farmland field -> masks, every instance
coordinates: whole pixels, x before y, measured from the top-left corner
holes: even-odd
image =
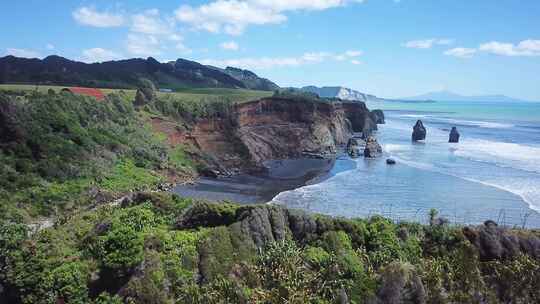
[[[184,89],[169,93],[162,92],[158,92],[158,96],[163,97],[167,97],[175,99],[180,99],[191,102],[201,101],[206,99],[225,98],[235,102],[244,102],[264,97],[272,96],[273,92],[269,91],[261,91],[241,89],[211,88],[195,88],[193,89]],[[58,92],[68,86],[59,86],[39,85],[39,86],[28,84],[0,84],[0,91],[19,91],[23,92],[36,90],[41,92],[45,92],[51,89]],[[134,99],[136,90],[130,89],[100,89],[106,94],[121,91],[125,92],[129,97]]]

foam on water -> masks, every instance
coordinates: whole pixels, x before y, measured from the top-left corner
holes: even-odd
[[[448,118],[432,118],[432,120],[438,122],[442,122],[455,125],[468,126],[474,126],[482,128],[498,129],[511,128],[515,126],[513,124],[494,122],[478,120],[479,121],[473,120],[463,120]]]
[[[479,161],[490,162],[500,166],[515,168],[527,171],[540,173],[540,147],[531,146],[513,143],[499,142],[480,139],[465,139],[456,147],[455,154],[472,160]]]

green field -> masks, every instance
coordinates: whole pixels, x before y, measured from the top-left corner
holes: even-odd
[[[211,88],[196,88],[192,89],[186,89],[178,90],[172,93],[158,92],[158,97],[167,97],[175,99],[180,99],[192,102],[200,101],[205,99],[226,98],[234,102],[244,102],[261,98],[272,96],[273,92],[269,91],[261,91],[241,89]],[[68,88],[65,86],[57,86],[21,84],[0,84],[0,91],[5,90],[10,91],[21,92],[36,91],[45,92],[51,89],[58,92],[64,88]],[[131,98],[135,98],[135,90],[131,89],[100,89],[106,94],[122,91],[126,93]]]

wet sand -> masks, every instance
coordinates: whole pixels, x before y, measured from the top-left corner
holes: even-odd
[[[202,178],[193,185],[179,185],[174,188],[173,192],[186,197],[205,199],[215,201],[229,201],[247,204],[260,203],[265,203],[271,201],[275,196],[281,192],[294,189],[302,186],[319,182],[329,177],[330,171],[334,165],[336,159],[326,159],[303,158],[299,159],[277,160],[265,162],[266,172],[257,176],[244,174],[231,177],[215,178]]]

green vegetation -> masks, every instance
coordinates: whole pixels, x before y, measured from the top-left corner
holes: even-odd
[[[120,207],[105,206],[60,220],[55,226],[30,235],[25,225],[4,221],[0,227],[0,284],[4,292],[0,292],[0,301],[11,303],[269,303],[535,303],[540,300],[540,260],[524,252],[502,259],[480,259],[481,250],[469,242],[459,227],[411,224],[395,224],[383,218],[344,220],[320,216],[308,217],[270,206],[241,206],[233,204],[215,204],[182,199],[175,195],[140,193]],[[309,222],[316,225],[318,229],[306,235]],[[259,238],[266,239],[257,249],[252,242]],[[536,237],[533,232],[518,231],[529,238]],[[290,220],[291,224],[279,220],[283,215]]]
[[[181,174],[193,174],[192,164],[180,146],[170,148],[165,140],[151,129],[143,113],[135,110],[129,96],[121,93],[110,94],[105,102],[97,102],[92,98],[63,93],[48,92],[44,94],[39,92],[30,92],[20,96],[0,94],[0,166],[0,218],[21,218],[40,215],[60,214],[100,200],[110,200],[118,194],[134,189],[148,189],[166,180],[158,171],[168,169]]]
[[[114,91],[102,102],[49,88],[45,91],[21,90],[4,87],[4,93],[0,93],[0,303],[88,303],[92,304],[147,303],[496,303],[540,303],[540,234],[535,231],[501,229],[490,221],[481,227],[451,227],[434,211],[429,214],[429,225],[393,222],[378,216],[366,219],[344,219],[313,215],[269,205],[253,206],[195,201],[166,193],[147,192],[174,175],[193,176],[198,163],[188,145],[169,146],[169,136],[151,125],[153,117],[171,124],[163,128],[188,128],[191,121],[201,118],[224,117],[234,104],[265,95],[252,91],[202,89],[170,94],[145,94],[145,101],[134,107],[135,92]],[[326,100],[285,91],[274,93],[276,98],[285,97],[294,101],[322,102]],[[27,223],[39,215],[54,218],[53,226],[41,230]],[[109,202],[129,192],[117,206]]]
[[[236,102],[244,102],[265,97],[270,97],[273,93],[270,91],[264,91],[240,89],[214,88],[186,88],[176,90],[170,93],[164,92],[157,92],[157,96],[160,98],[166,98],[179,100],[183,100],[187,102],[194,103],[207,99],[213,99],[226,98],[229,100]],[[0,92],[22,95],[34,91],[46,93],[50,90],[59,93],[63,88],[70,87],[68,86],[34,85],[8,84],[0,84]],[[102,88],[100,89],[105,94],[117,93],[124,95],[127,99],[131,100],[135,99],[136,90],[132,89],[115,89]]]
[[[103,89],[108,98],[103,102],[97,102],[93,98],[63,93],[60,86],[0,85],[0,121],[2,129],[0,133],[0,201],[4,202],[0,207],[0,218],[28,218],[65,213],[98,202],[110,201],[119,194],[135,189],[149,189],[173,176],[193,176],[198,166],[189,156],[190,147],[181,145],[169,147],[167,135],[153,130],[148,120],[153,117],[172,118],[182,127],[196,119],[226,115],[233,103],[242,102],[271,95],[271,92],[229,89],[188,89],[172,93],[156,93],[151,81],[141,79],[142,92],[149,96],[140,106],[134,108],[135,90],[123,90]]]

